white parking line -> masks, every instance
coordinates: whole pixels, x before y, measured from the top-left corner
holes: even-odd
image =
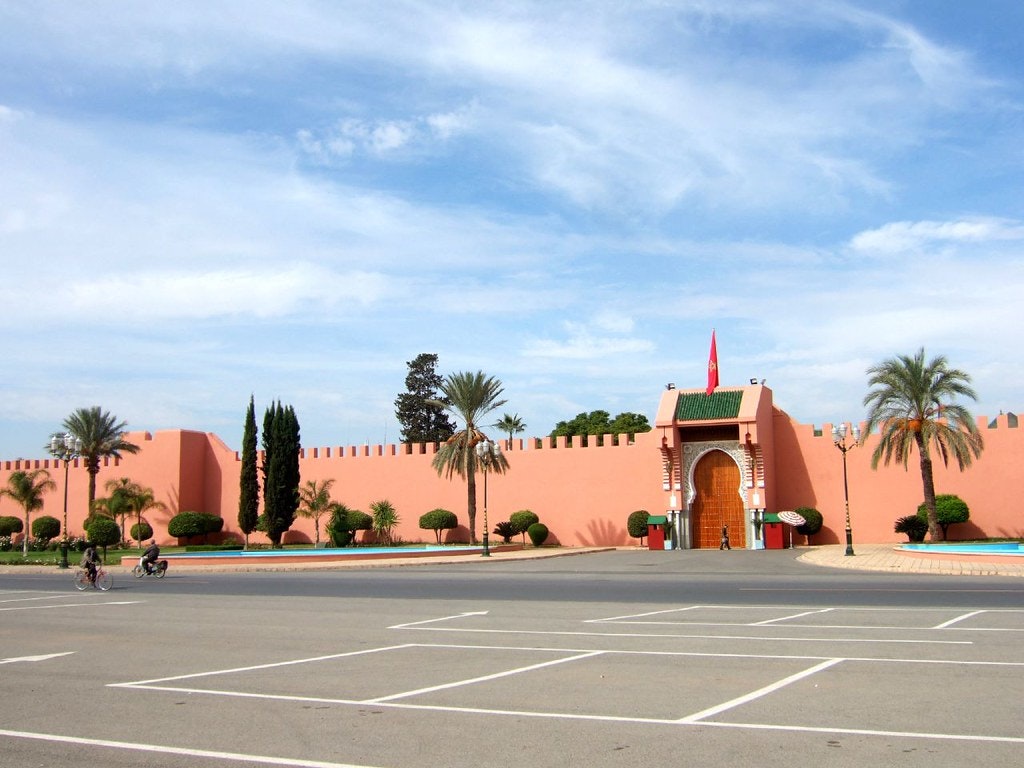
[[[71,737],[54,734],[37,733],[0,729],[0,736],[68,744],[150,753],[156,753],[195,758],[201,758],[299,768],[374,768],[371,766],[359,766],[353,764],[249,754],[147,744],[121,742],[112,740]]]
[[[826,613],[835,610],[832,608],[823,608],[825,609],[810,610],[799,613],[766,620],[749,624],[749,626],[766,626],[777,622],[781,622],[816,614]]]
[[[951,619],[934,627],[936,629],[943,629],[949,627],[954,624],[972,617],[985,613],[987,611],[981,610],[977,610]]]
[[[602,655],[603,651],[593,651],[560,659],[552,660],[492,674],[438,685],[366,700],[362,703],[381,703],[442,690],[456,688],[497,679],[561,664]]]
[[[755,700],[838,664],[845,660],[840,658],[833,658],[822,662],[807,669],[789,676],[757,690],[723,703],[679,719],[678,723],[695,723]]]

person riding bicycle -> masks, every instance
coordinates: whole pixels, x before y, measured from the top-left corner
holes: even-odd
[[[101,562],[95,547],[93,544],[89,543],[83,553],[80,566],[88,571],[88,576],[91,583],[95,584],[97,573],[97,567]]]
[[[153,567],[159,556],[160,550],[154,539],[150,541],[149,545],[140,559],[140,564],[148,575],[153,573]]]

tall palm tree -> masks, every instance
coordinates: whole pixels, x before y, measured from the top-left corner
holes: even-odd
[[[477,542],[475,523],[476,519],[476,485],[475,476],[479,461],[475,449],[477,444],[488,438],[479,428],[484,416],[508,402],[498,399],[503,391],[502,382],[479,371],[475,373],[464,372],[448,375],[439,388],[445,400],[433,401],[462,421],[464,427],[444,442],[431,463],[440,475],[451,479],[456,473],[467,480],[468,518],[472,544]],[[488,470],[502,474],[508,467],[508,463],[503,454],[498,454],[488,465]]]
[[[96,479],[102,458],[120,458],[122,452],[134,454],[141,450],[138,446],[123,439],[127,422],[117,422],[116,417],[98,406],[87,408],[80,408],[76,410],[64,420],[63,425],[65,430],[82,441],[81,456],[84,460],[89,476],[87,509],[91,512],[96,495]]]
[[[970,385],[970,376],[959,369],[951,369],[944,355],[925,362],[925,352],[922,347],[913,357],[903,356],[889,359],[868,369],[870,391],[863,401],[869,407],[865,435],[877,427],[881,429],[879,442],[872,455],[872,469],[881,461],[887,466],[892,459],[906,467],[914,447],[918,451],[930,537],[935,542],[944,537],[936,513],[932,455],[933,448],[947,467],[951,456],[955,459],[961,471],[982,453],[983,440],[971,415],[966,408],[953,400],[959,396],[977,400],[976,394]]]
[[[326,479],[318,483],[316,480],[307,480],[299,489],[299,497],[300,505],[297,509],[297,515],[314,520],[315,528],[315,546],[319,546],[319,519],[326,513],[332,509],[331,490],[335,479]]]
[[[44,503],[42,498],[45,493],[56,489],[56,483],[51,479],[48,471],[44,469],[37,469],[30,472],[24,471],[18,471],[12,472],[8,479],[8,487],[0,489],[0,497],[5,496],[9,497],[24,509],[24,518],[23,556],[27,557],[30,528],[30,517],[32,512],[42,509]]]
[[[513,436],[522,432],[526,429],[526,425],[518,414],[509,414],[505,413],[503,417],[492,425],[503,432],[508,434],[507,449],[511,451]]]

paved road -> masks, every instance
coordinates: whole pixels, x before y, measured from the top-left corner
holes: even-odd
[[[5,695],[0,700],[0,765],[64,767],[86,762],[111,766],[271,765],[416,767],[689,765],[772,766],[892,764],[941,768],[975,762],[998,767],[1020,765],[1024,692],[1024,590],[1019,579],[865,574],[807,566],[788,552],[650,552],[639,550],[550,559],[288,573],[206,574],[172,572],[165,581],[118,579],[109,594],[71,592],[66,573],[0,575],[0,651]]]

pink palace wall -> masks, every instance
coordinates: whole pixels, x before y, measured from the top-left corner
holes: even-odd
[[[506,454],[511,467],[506,474],[488,477],[488,528],[520,509],[532,509],[551,530],[551,541],[570,546],[615,546],[637,544],[626,535],[626,517],[637,508],[663,514],[670,498],[662,486],[661,430],[656,429],[629,442],[623,435],[616,446],[607,435],[602,446],[569,446],[564,438],[543,438],[539,449],[533,440],[515,440]],[[367,512],[371,501],[388,499],[402,518],[397,533],[405,541],[432,541],[433,532],[418,529],[418,517],[437,506],[456,512],[462,525],[449,540],[468,540],[465,481],[440,479],[431,466],[434,446],[391,445],[304,449],[300,465],[302,480],[334,478],[333,499]],[[104,463],[98,477],[98,495],[105,495],[104,483],[124,476],[153,489],[168,511],[146,514],[159,542],[172,542],[166,533],[167,520],[178,511],[191,510],[217,514],[225,519],[225,533],[236,533],[240,463],[236,452],[214,434],[172,430],[130,433],[127,438],[142,448],[139,454]],[[766,463],[774,469],[767,481],[775,485],[775,511],[813,505],[824,514],[824,527],[812,543],[836,543],[844,540],[842,457],[829,438],[831,424],[822,425],[819,437],[812,425],[798,424],[777,408],[773,410],[773,440]],[[1024,477],[1024,431],[1009,427],[1003,415],[990,430],[987,416],[977,419],[987,447],[980,460],[963,473],[935,464],[937,492],[959,494],[971,507],[971,523],[950,528],[951,539],[990,536],[1024,537],[1024,517],[1018,507],[1017,492]],[[855,541],[880,543],[906,540],[892,531],[895,518],[914,512],[921,498],[921,482],[916,453],[908,469],[895,466],[870,470],[870,456],[877,439],[874,435],[847,454],[852,525]],[[0,461],[0,484],[17,469],[47,468],[58,489],[46,495],[42,513],[62,519],[65,467],[51,459]],[[88,476],[78,460],[70,466],[68,492],[69,532],[79,534],[85,515]],[[313,539],[313,521],[299,518],[284,541]],[[477,533],[483,533],[483,478],[478,475]],[[19,506],[7,498],[0,500],[0,515],[24,516]]]

